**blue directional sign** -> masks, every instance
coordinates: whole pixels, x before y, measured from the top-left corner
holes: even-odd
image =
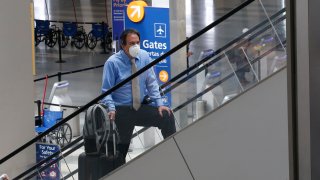
[[[158,58],[165,53],[170,50],[170,38],[169,9],[165,8],[145,7],[145,15],[143,20],[138,23],[132,22],[126,14],[125,21],[125,28],[134,28],[140,32],[140,44],[141,48],[147,51],[152,59],[154,60]],[[163,60],[156,65],[154,69],[160,85],[165,83],[170,80],[171,76],[170,63],[170,57]],[[163,101],[166,106],[171,106],[171,93],[168,93],[163,96]]]
[[[162,38],[166,38],[166,29],[167,31],[166,27],[166,24],[162,23],[154,23],[154,36],[157,37]]]
[[[112,26],[113,40],[118,40],[120,37],[121,32],[124,30],[124,26],[125,10],[125,6],[131,2],[133,0],[112,0],[111,8],[112,10]]]

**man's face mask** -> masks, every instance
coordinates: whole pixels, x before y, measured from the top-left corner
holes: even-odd
[[[134,45],[129,48],[129,52],[130,56],[131,56],[135,58],[138,56],[140,50],[140,46],[137,44]]]

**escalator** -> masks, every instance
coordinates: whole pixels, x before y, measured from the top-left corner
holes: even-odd
[[[191,92],[185,93],[187,96],[180,98],[177,105],[173,104],[172,108],[175,113],[177,119],[176,123],[179,130],[186,129],[181,132],[188,131],[190,123],[198,126],[194,122],[202,118],[202,122],[207,120],[212,115],[214,111],[220,111],[225,108],[224,104],[228,105],[242,97],[237,98],[239,95],[250,94],[249,92],[262,85],[261,81],[268,81],[268,77],[274,74],[278,75],[277,71],[283,69],[286,65],[286,53],[285,46],[286,42],[285,31],[285,11],[284,9],[267,18],[216,51],[202,58],[192,66],[179,74],[166,83],[161,86],[164,94],[171,92],[175,95],[175,91],[184,94],[186,86],[192,89]],[[101,99],[106,95],[126,83],[139,74],[175,52],[205,33],[209,30],[244,8],[250,5],[254,1],[246,1],[225,16],[219,19],[170,51],[126,80],[95,99],[68,117],[61,121],[61,124],[67,121]],[[45,169],[50,167],[56,161],[60,161],[61,166],[68,165],[67,161],[75,161],[74,159],[68,160],[68,156],[75,151],[83,151],[83,144],[82,137],[79,137],[60,151],[47,158],[51,160],[56,156],[56,160],[44,166],[38,163],[16,177],[14,179],[30,179],[37,175]],[[181,157],[181,150],[177,144],[176,136],[179,136],[180,132],[176,135],[157,146],[153,147],[147,147],[141,148],[136,152],[130,153],[139,157],[137,161],[133,161],[124,167],[125,170],[132,168],[132,164],[138,163],[147,157],[161,158],[151,153],[168,144],[173,144],[176,150],[171,151],[177,153],[168,156],[169,160],[175,157]],[[17,150],[0,161],[2,164],[23,149],[31,145],[46,134],[45,133],[27,143]],[[77,173],[77,167],[71,167],[67,166],[68,172],[61,172],[63,179],[71,177],[75,178]],[[189,166],[186,169],[177,167],[168,162],[163,162],[171,165],[166,168],[170,171],[172,165],[174,169],[188,172],[182,174],[187,175],[186,179],[190,179],[189,175],[193,176]],[[133,137],[133,141],[140,142],[142,147],[144,143],[140,134],[149,128],[143,128],[136,131]],[[126,174],[120,170],[109,178],[117,178],[119,172],[122,180]],[[238,63],[234,54],[241,57],[246,60]],[[132,171],[137,171],[145,165],[135,165]],[[200,114],[198,110],[195,114],[191,109],[202,109]],[[155,143],[156,144],[162,140],[159,135]],[[239,78],[244,72],[246,80]],[[51,131],[60,125],[58,124],[47,131]],[[152,129],[157,137],[157,129]],[[183,156],[180,160],[187,161]],[[163,151],[170,151],[164,148]],[[155,179],[153,178],[142,178],[145,179]],[[149,151],[144,153],[145,149]],[[229,101],[234,98],[236,100]],[[180,177],[176,179],[184,179]]]
[[[227,103],[198,120],[194,123],[146,152],[134,160],[102,179],[113,180],[131,179],[133,180],[148,179],[157,180],[168,179],[191,180],[198,179],[209,180],[213,179],[226,180],[240,179],[241,180],[252,180],[289,179],[288,138],[286,105],[286,69],[283,69],[272,75]]]

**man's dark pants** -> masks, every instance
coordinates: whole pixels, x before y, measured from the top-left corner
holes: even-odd
[[[115,121],[120,137],[119,151],[126,157],[129,147],[133,131],[135,126],[154,127],[158,127],[161,131],[163,138],[166,138],[176,132],[175,121],[173,114],[170,115],[165,111],[162,112],[163,116],[161,117],[158,111],[158,108],[153,106],[147,105],[142,105],[136,112],[132,107],[128,106],[116,106],[116,116]]]

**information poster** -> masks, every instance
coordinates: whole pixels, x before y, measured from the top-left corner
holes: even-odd
[[[124,30],[124,26],[125,10],[125,6],[131,2],[133,0],[112,0],[112,8],[111,6],[112,12],[112,26],[113,36],[113,40],[118,40],[120,37],[121,32]]]
[[[38,163],[44,159],[50,156],[56,152],[60,150],[60,147],[57,145],[41,143],[36,143],[36,162]],[[50,180],[60,180],[60,169],[59,163],[55,163],[40,173],[41,177],[38,174],[37,179]],[[42,166],[42,167],[46,165],[48,163],[44,163]],[[53,160],[56,158],[52,159]]]

